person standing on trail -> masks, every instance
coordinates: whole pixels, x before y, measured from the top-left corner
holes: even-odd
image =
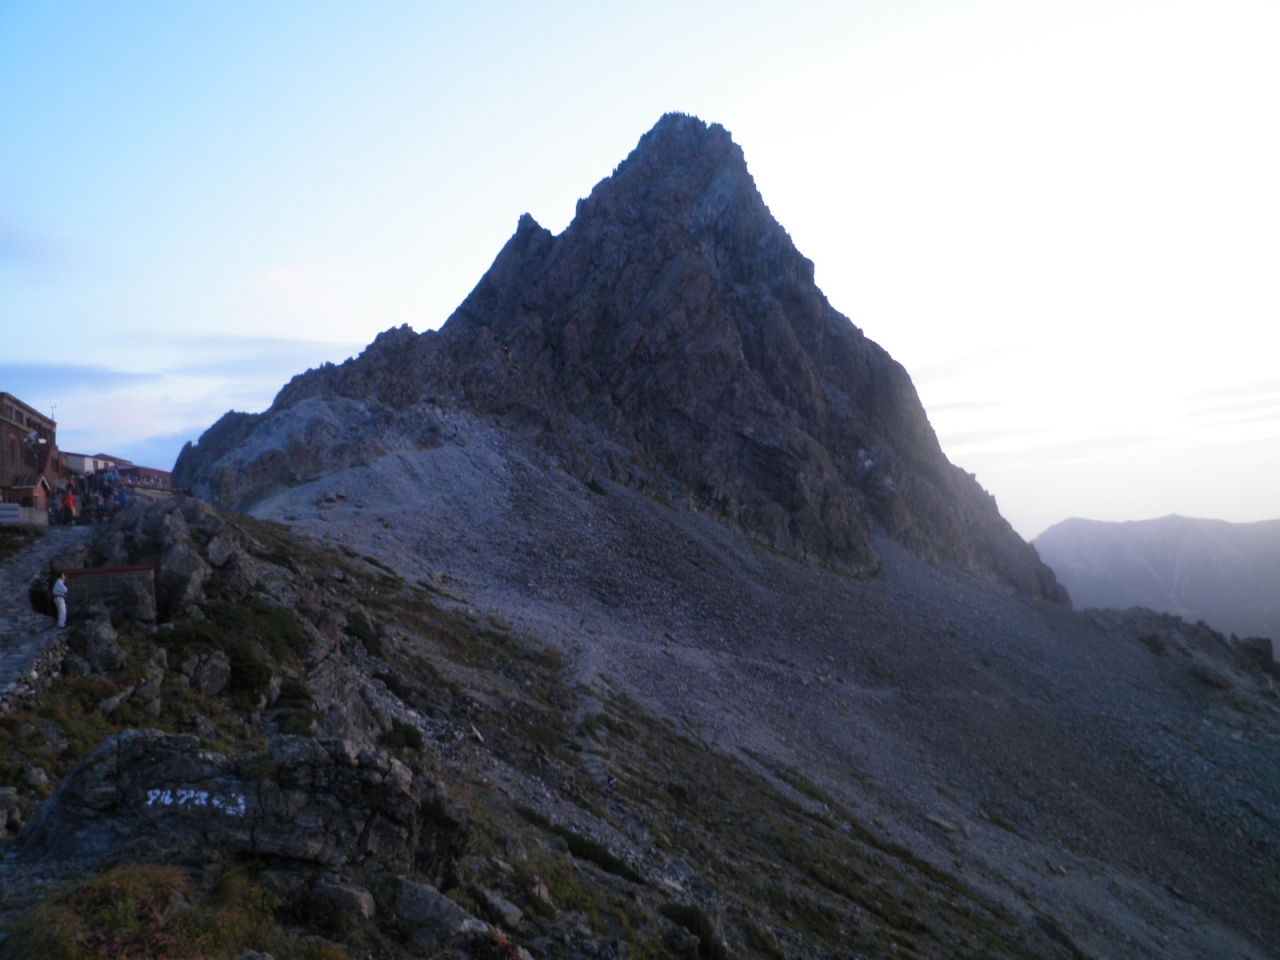
[[[67,615],[66,596],[68,592],[65,573],[60,573],[58,578],[53,587],[52,591],[57,613],[57,626],[60,630],[65,628]]]

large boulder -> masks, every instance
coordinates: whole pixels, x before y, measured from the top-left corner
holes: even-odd
[[[118,635],[104,611],[99,610],[96,617],[79,622],[73,630],[70,644],[73,650],[82,657],[94,672],[104,673],[121,669],[127,664],[127,656],[118,642]]]
[[[440,883],[449,877],[469,835],[469,818],[448,799],[441,781],[417,773],[380,751],[360,750],[343,741],[287,736],[272,737],[264,756],[231,759],[202,749],[197,738],[151,730],[128,730],[110,737],[77,766],[20,837],[23,857],[96,863],[160,856],[171,862],[204,863],[212,852],[264,855],[285,863],[328,870],[411,872]]]
[[[156,620],[157,612],[154,591],[150,583],[137,578],[123,579],[117,586],[109,605],[122,616],[144,624],[152,624]]]
[[[225,524],[215,510],[202,501],[188,497],[176,497],[144,506],[136,504],[118,514],[110,531],[103,537],[101,549],[117,561],[132,556],[158,553],[160,558],[155,577],[155,604],[163,617],[170,618],[192,604],[197,604],[205,599],[205,588],[213,573],[213,567],[205,557],[211,543],[219,544],[215,550],[223,564],[228,560],[227,546],[232,542],[226,536],[218,537]],[[146,611],[141,609],[134,619],[147,620]]]
[[[232,555],[220,569],[219,591],[224,598],[233,601],[242,600],[252,592],[259,579],[260,565],[245,554],[236,553]]]
[[[211,539],[205,551],[208,560],[215,568],[222,568],[239,552],[239,546],[233,537],[220,533]]]
[[[329,874],[316,881],[311,893],[310,906],[313,917],[321,927],[339,929],[349,923],[372,919],[377,911],[373,894],[361,887],[337,881]]]
[[[197,548],[192,543],[179,541],[172,544],[162,555],[157,578],[158,599],[161,610],[166,616],[172,616],[186,605],[200,602],[205,598],[204,587],[211,573],[211,569],[201,556]]]
[[[483,933],[489,930],[489,926],[475,917],[435,889],[427,885],[401,880],[395,890],[392,910],[397,920],[406,933],[410,949],[418,953],[429,953],[455,938]]]
[[[191,677],[191,685],[205,696],[216,696],[226,689],[231,679],[232,668],[229,656],[224,651],[216,651],[196,667]]]

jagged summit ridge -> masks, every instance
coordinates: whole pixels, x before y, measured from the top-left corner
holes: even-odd
[[[973,477],[946,461],[906,370],[831,306],[814,282],[813,268],[768,210],[749,173],[743,153],[724,128],[685,115],[666,114],[630,155],[580,203],[573,222],[557,237],[526,215],[477,286],[437,332],[387,331],[357,359],[295,377],[261,419],[217,425],[178,461],[182,481],[222,503],[242,508],[272,487],[299,478],[290,461],[323,464],[316,441],[295,435],[273,446],[260,443],[286,411],[309,399],[361,404],[373,436],[413,434],[403,420],[441,406],[501,417],[532,435],[566,470],[587,482],[608,479],[674,504],[709,511],[789,556],[855,575],[872,574],[880,562],[869,535],[876,524],[931,563],[1002,581],[1025,595],[1065,602],[1066,594],[1029,546],[1017,536]],[[360,432],[344,420],[310,432],[332,447],[361,448]],[[364,445],[362,457],[388,448],[381,438]]]

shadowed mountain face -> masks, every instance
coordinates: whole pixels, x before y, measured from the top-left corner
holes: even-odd
[[[875,573],[881,560],[869,537],[877,525],[929,563],[994,580],[1029,596],[1067,603],[1067,594],[973,478],[946,460],[905,369],[830,305],[813,280],[813,267],[767,210],[729,133],[691,117],[669,114],[642,138],[634,152],[583,201],[566,231],[555,237],[526,215],[485,276],[439,332],[392,330],[381,335],[358,359],[295,377],[261,418],[231,414],[180,456],[175,472],[193,491],[240,510],[285,485],[404,446],[438,443],[440,410],[461,407],[535,434],[547,454],[584,483],[612,480],[682,508],[709,512],[788,556],[856,576]],[[356,405],[285,429],[283,415],[302,403],[339,399]]]
[[[1243,524],[1170,516],[1158,519],[1120,523],[1070,519],[1048,529],[1033,542],[1081,607],[1114,608],[1141,606],[1176,614],[1190,621],[1201,620],[1224,632],[1280,638],[1280,520]]]

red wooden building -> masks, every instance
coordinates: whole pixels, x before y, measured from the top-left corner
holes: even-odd
[[[51,489],[55,488],[66,471],[56,445],[56,422],[9,393],[0,392],[0,501],[41,509],[47,508]]]

